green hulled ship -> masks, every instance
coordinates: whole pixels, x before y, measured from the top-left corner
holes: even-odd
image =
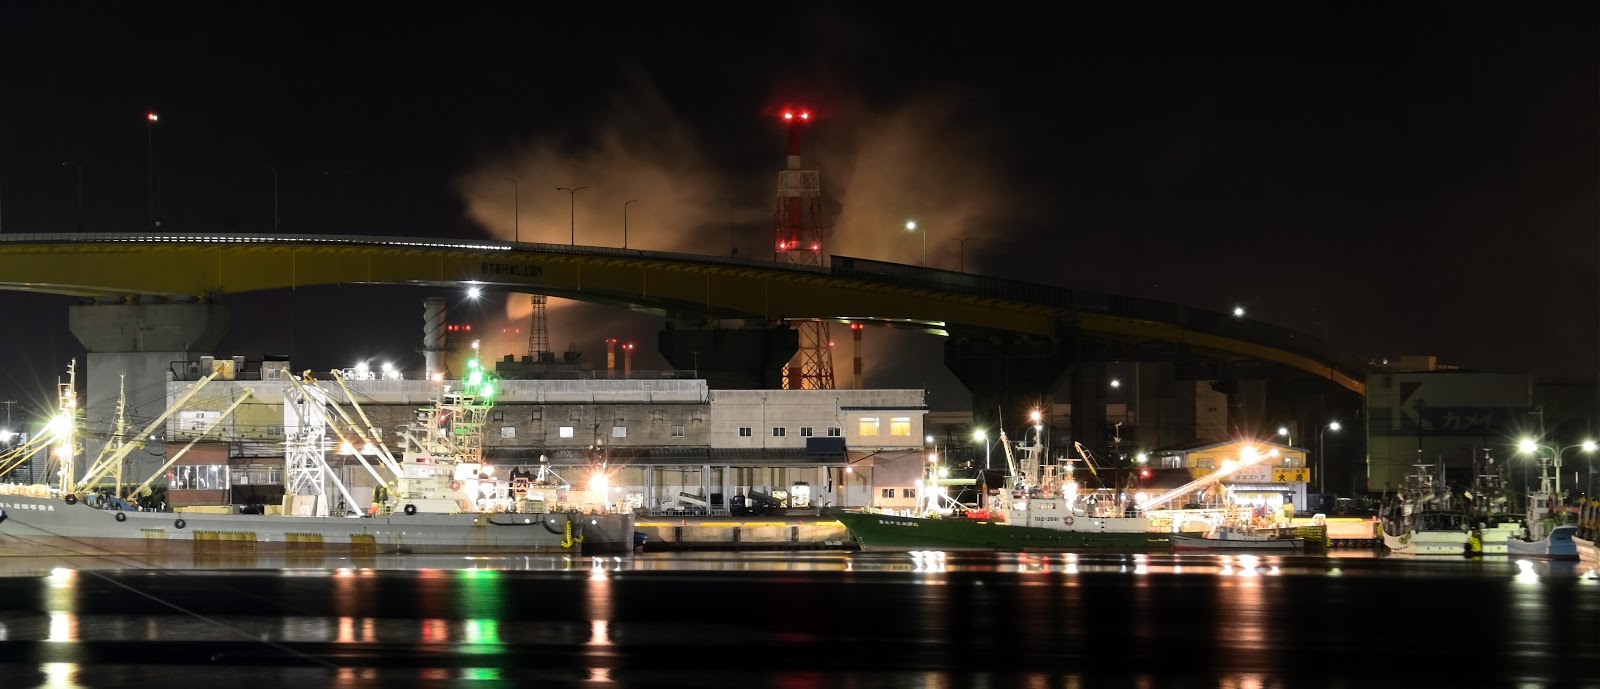
[[[919,518],[864,512],[844,511],[831,514],[847,528],[863,550],[1001,550],[1024,551],[1105,550],[1129,552],[1166,551],[1172,546],[1166,533],[1086,530],[1067,530],[1043,527],[1018,526],[959,518]]]
[[[913,517],[869,511],[834,513],[864,550],[1110,550],[1130,552],[1170,550],[1170,534],[1151,530],[1150,521],[1128,502],[1128,491],[1115,489],[1082,491],[1073,476],[1073,460],[1050,461],[1040,439],[1042,426],[1034,425],[1032,437],[1013,445],[1002,431],[1000,439],[1008,467],[1006,483],[982,520],[945,494],[944,486],[971,479],[944,479],[931,463],[927,475],[917,483],[921,496]],[[1078,445],[1081,458],[1093,468],[1092,458]]]

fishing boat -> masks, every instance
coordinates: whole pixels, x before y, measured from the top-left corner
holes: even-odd
[[[1072,476],[1074,460],[1048,461],[1040,437],[1041,428],[1035,425],[1030,439],[1013,444],[1002,431],[1001,438],[1009,470],[1005,485],[985,518],[967,518],[964,508],[944,495],[945,482],[930,468],[914,515],[869,511],[837,511],[832,513],[850,532],[863,550],[953,550],[1058,551],[1072,550],[1159,551],[1170,548],[1169,534],[1152,530],[1149,519],[1132,506],[1122,491],[1081,491]],[[1092,460],[1079,446],[1080,457],[1087,462]]]
[[[1408,476],[1405,487],[1384,510],[1382,536],[1384,544],[1392,554],[1405,556],[1424,555],[1462,555],[1468,550],[1471,519],[1465,512],[1452,508],[1450,491],[1439,487],[1429,465],[1417,464],[1413,474]]]
[[[163,555],[222,550],[266,554],[523,554],[549,552],[630,552],[633,541],[633,514],[580,503],[560,503],[562,485],[518,483],[499,478],[482,456],[483,423],[494,401],[494,380],[474,365],[465,381],[439,382],[437,397],[398,433],[405,444],[397,457],[367,420],[337,371],[332,378],[346,393],[349,411],[307,373],[299,378],[288,374],[285,409],[285,496],[283,502],[252,515],[227,507],[199,512],[140,509],[133,507],[178,459],[254,393],[246,392],[140,486],[124,493],[120,473],[125,455],[140,444],[122,441],[125,429],[120,412],[111,441],[85,472],[76,472],[78,409],[72,365],[65,383],[58,384],[58,413],[42,433],[0,458],[0,478],[25,463],[36,453],[48,451],[56,485],[0,483],[0,555]],[[375,482],[373,506],[366,514],[330,514],[330,498],[343,497],[343,504],[358,504],[325,459],[329,446],[370,447],[376,462],[351,452]],[[216,374],[199,380],[135,439],[148,437]],[[107,477],[114,478],[111,490],[100,485]]]
[[[1572,538],[1579,560],[1591,564],[1600,564],[1600,550],[1597,550],[1596,541],[1597,526],[1600,526],[1600,500],[1585,497],[1580,503],[1579,512],[1579,528]]]
[[[1559,560],[1579,560],[1578,546],[1574,539],[1579,529],[1578,525],[1561,523],[1566,516],[1558,493],[1554,490],[1548,466],[1543,464],[1538,491],[1530,491],[1527,497],[1527,512],[1524,532],[1507,541],[1508,554],[1512,556]]]
[[[1307,539],[1281,535],[1277,530],[1249,530],[1237,525],[1222,525],[1203,536],[1195,536],[1179,534],[1171,536],[1173,551],[1236,551],[1240,550],[1253,551],[1267,550],[1274,551],[1288,551],[1305,550]]]

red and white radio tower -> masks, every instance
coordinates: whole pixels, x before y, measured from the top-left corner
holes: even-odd
[[[788,133],[787,167],[779,172],[775,219],[775,261],[804,265],[822,266],[823,240],[821,214],[820,176],[818,170],[802,169],[800,153],[801,129],[812,122],[812,113],[804,109],[784,109],[780,115]],[[828,323],[820,320],[791,321],[799,331],[799,349],[796,355],[784,368],[782,376],[784,389],[835,389],[835,383]]]

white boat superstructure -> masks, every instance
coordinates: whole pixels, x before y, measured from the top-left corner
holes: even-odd
[[[1001,435],[1010,472],[1005,490],[1000,492],[998,509],[1008,524],[1068,531],[1142,533],[1151,531],[1150,520],[1133,506],[1130,497],[1115,489],[1084,491],[1074,476],[1075,463],[1080,460],[1093,470],[1092,458],[1080,445],[1075,445],[1080,459],[1065,457],[1055,462],[1047,461],[1037,426],[1030,439],[1015,444],[1015,448]]]
[[[331,377],[344,392],[348,410],[306,373],[297,378],[285,372],[295,394],[285,396],[285,497],[269,514],[171,512],[135,509],[129,504],[252,394],[248,390],[142,484],[124,494],[120,479],[107,489],[99,482],[121,464],[121,456],[142,444],[132,441],[103,453],[78,480],[74,470],[76,393],[65,383],[58,415],[36,438],[0,458],[0,477],[25,462],[35,452],[49,447],[60,486],[0,484],[0,555],[103,554],[154,554],[219,544],[261,553],[313,548],[319,552],[390,553],[511,553],[631,550],[634,518],[629,512],[610,512],[600,505],[566,504],[566,511],[552,512],[540,492],[514,489],[483,460],[483,424],[495,394],[495,381],[472,360],[459,388],[440,380],[438,397],[399,433],[405,445],[397,459],[336,370]],[[329,497],[337,493],[347,505],[356,502],[325,459],[333,446],[354,459],[376,482],[370,513],[329,515]],[[199,380],[135,439],[145,437],[216,375]]]
[[[1418,464],[1414,473],[1408,476],[1405,488],[1385,510],[1382,535],[1384,544],[1392,554],[1405,556],[1418,555],[1461,555],[1466,552],[1470,536],[1470,518],[1463,512],[1453,509],[1449,490],[1440,488],[1428,465]]]

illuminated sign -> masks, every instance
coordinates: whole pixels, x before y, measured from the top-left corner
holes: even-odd
[[[1274,468],[1272,471],[1273,481],[1277,483],[1308,483],[1310,479],[1310,470],[1307,466],[1297,468]]]

